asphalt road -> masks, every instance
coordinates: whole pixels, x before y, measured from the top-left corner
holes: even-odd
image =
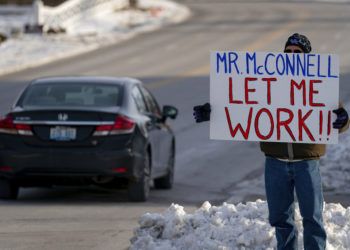
[[[305,33],[310,39],[315,52],[335,53],[341,55],[341,97],[345,102],[349,101],[350,86],[346,83],[350,80],[350,46],[348,41],[350,36],[350,4],[340,4],[318,3],[300,1],[294,2],[251,0],[242,1],[216,0],[179,0],[193,10],[193,16],[185,23],[166,27],[162,30],[141,35],[131,40],[80,56],[6,76],[0,77],[0,112],[5,113],[23,87],[33,78],[56,75],[97,75],[137,77],[144,81],[162,104],[170,104],[179,108],[180,115],[177,120],[170,122],[176,134],[177,146],[175,188],[170,191],[152,190],[150,200],[145,203],[129,203],[124,191],[112,192],[89,188],[27,189],[21,191],[19,201],[5,202],[0,200],[0,249],[124,249],[128,247],[133,228],[137,227],[137,219],[145,212],[161,212],[172,203],[178,203],[191,210],[207,200],[214,204],[219,204],[228,198],[234,184],[251,175],[262,170],[264,157],[260,152],[257,143],[209,141],[209,124],[196,124],[192,118],[192,106],[209,101],[209,51],[232,49],[236,50],[281,51],[288,36],[295,32]]]

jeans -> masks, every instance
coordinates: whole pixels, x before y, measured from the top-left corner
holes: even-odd
[[[322,213],[323,209],[323,201],[322,184],[319,169],[319,161],[315,160],[306,160],[295,162],[284,162],[270,157],[266,157],[265,172],[265,184],[269,213],[269,221],[271,226],[275,227],[277,242],[277,249],[297,249],[297,235],[298,235],[294,221],[294,189],[296,192],[296,196],[298,200],[300,212],[303,219],[303,226],[304,230],[303,235],[305,250],[312,250],[325,249],[326,245],[326,233],[324,229]]]

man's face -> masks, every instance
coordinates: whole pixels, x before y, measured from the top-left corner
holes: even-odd
[[[298,46],[294,45],[290,45],[286,47],[284,51],[286,53],[303,53],[303,50]]]

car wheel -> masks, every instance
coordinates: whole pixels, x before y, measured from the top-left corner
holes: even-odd
[[[10,181],[5,179],[0,179],[0,199],[6,199],[13,200],[17,199],[19,190],[19,187]]]
[[[137,180],[132,180],[129,182],[128,189],[128,196],[130,201],[134,201],[139,202],[146,201],[148,198],[150,190],[151,172],[150,160],[149,153],[146,153],[144,160],[144,166],[142,176]]]
[[[168,169],[168,173],[164,176],[156,179],[154,179],[154,185],[156,189],[171,189],[173,185],[174,177],[174,172],[175,158],[174,149],[169,159]]]

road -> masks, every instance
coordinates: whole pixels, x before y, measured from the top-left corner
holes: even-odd
[[[83,55],[5,76],[0,78],[0,113],[6,112],[17,95],[30,79],[44,76],[61,75],[89,75],[132,76],[142,79],[155,95],[162,105],[169,104],[178,107],[180,114],[177,120],[171,122],[177,138],[177,146],[175,188],[170,191],[152,190],[150,200],[145,203],[128,203],[124,191],[112,192],[89,188],[30,189],[22,190],[18,201],[0,202],[0,249],[126,249],[132,236],[132,231],[137,225],[137,220],[144,212],[161,212],[172,203],[184,205],[189,212],[207,200],[214,204],[220,204],[228,198],[234,184],[255,173],[263,171],[263,158],[257,143],[249,143],[213,141],[208,140],[209,128],[208,124],[195,124],[192,118],[192,106],[209,101],[209,51],[235,49],[233,50],[281,51],[288,36],[295,32],[306,33],[312,43],[314,51],[341,54],[341,97],[345,102],[349,101],[350,86],[346,83],[350,80],[350,46],[348,42],[350,37],[350,4],[313,3],[309,1],[279,1],[249,0],[243,1],[216,0],[178,0],[190,7],[194,15],[183,24],[168,26],[161,30],[141,35],[131,40]]]

